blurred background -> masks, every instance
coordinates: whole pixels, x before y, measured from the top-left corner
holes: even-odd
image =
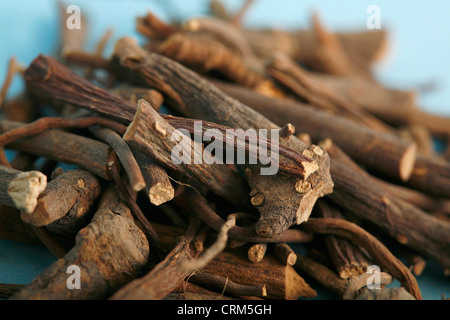
[[[448,18],[450,10],[450,1],[446,0],[421,1],[417,0],[399,0],[395,1],[381,0],[344,0],[340,1],[326,0],[257,0],[247,14],[245,20],[245,27],[279,28],[288,30],[309,28],[311,24],[310,17],[313,12],[318,13],[328,30],[337,31],[367,30],[366,23],[371,14],[366,11],[371,4],[380,7],[381,28],[389,32],[389,45],[387,54],[374,71],[379,81],[393,88],[404,89],[415,89],[420,92],[419,103],[424,110],[441,115],[450,116],[450,22]],[[51,55],[56,52],[59,38],[59,19],[58,0],[0,0],[0,82],[6,75],[8,61],[13,55],[25,67],[40,53]],[[208,0],[71,0],[63,2],[67,5],[78,5],[88,21],[89,41],[86,47],[88,51],[93,49],[107,29],[112,29],[113,34],[105,53],[110,54],[114,41],[125,35],[141,38],[135,30],[137,16],[143,16],[149,10],[164,20],[182,20],[208,14]],[[55,260],[53,256],[44,248],[0,240],[0,283],[28,283],[41,271]],[[442,294],[450,297],[450,280],[443,277],[440,268],[430,263],[423,274],[418,278],[424,299],[440,299]],[[13,96],[22,90],[23,84],[20,78],[16,76],[8,96]],[[242,5],[243,0],[222,0],[231,11],[236,10]]]

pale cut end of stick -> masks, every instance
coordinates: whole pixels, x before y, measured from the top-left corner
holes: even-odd
[[[417,150],[417,145],[415,144],[411,144],[406,150],[401,159],[399,165],[399,170],[400,178],[404,181],[408,181],[413,171],[416,160]]]
[[[316,161],[312,161],[314,162],[303,162],[304,172],[304,180],[308,179],[309,176],[319,170],[319,167]]]
[[[277,258],[281,263],[286,265],[289,266],[294,266],[297,261],[297,255],[291,248],[288,244],[284,243],[280,243],[278,244],[274,244],[272,247],[274,253]]]
[[[267,296],[267,290],[266,285],[263,285],[262,290],[262,296],[265,297]]]
[[[174,188],[160,183],[157,183],[157,184],[151,187],[149,191],[149,197],[150,201],[153,205],[158,206],[170,201],[174,198],[175,194]]]
[[[15,204],[16,208],[28,214],[33,212],[37,204],[37,199],[40,194],[45,190],[47,183],[47,177],[40,172],[36,171],[32,171],[28,172],[23,172],[17,175],[17,177],[12,181],[10,183],[8,187],[8,194]]]
[[[267,244],[263,243],[261,244],[256,244],[251,247],[248,251],[248,256],[249,260],[253,263],[260,263],[264,258],[267,248]]]
[[[280,137],[283,138],[288,138],[294,134],[295,132],[295,127],[290,123],[289,123],[282,127],[282,129],[280,131]]]
[[[142,190],[146,187],[145,183],[138,182],[134,184],[133,183],[132,187],[134,191],[138,192]]]
[[[305,161],[301,164],[303,164],[304,170],[304,180],[308,179],[309,176],[319,170],[319,167],[316,161],[308,162]],[[302,154],[312,159],[315,155],[320,156],[321,156],[325,153],[324,149],[320,147],[315,145],[311,145],[306,149],[302,152]]]
[[[183,29],[195,32],[199,30],[200,26],[200,24],[198,20],[194,18],[195,19],[191,19],[183,23],[182,26]]]
[[[293,252],[289,254],[286,260],[288,266],[294,266],[296,264],[297,260],[297,255]]]

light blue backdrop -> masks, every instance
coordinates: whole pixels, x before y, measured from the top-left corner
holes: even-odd
[[[276,27],[290,29],[308,27],[310,14],[313,10],[319,12],[326,26],[333,30],[360,30],[365,28],[368,15],[365,11],[370,4],[380,6],[382,27],[390,31],[390,46],[387,59],[378,66],[376,73],[382,82],[400,88],[415,88],[430,83],[437,83],[437,90],[420,96],[421,106],[430,112],[450,116],[450,23],[449,19],[450,1],[444,0],[419,1],[357,0],[301,0],[258,0],[250,11],[246,20],[246,26]],[[0,0],[0,80],[4,79],[9,58],[13,55],[26,66],[40,53],[53,54],[57,43],[58,10],[55,0]],[[108,27],[114,29],[114,40],[125,35],[138,35],[135,31],[135,17],[151,10],[162,18],[179,17],[185,18],[206,14],[206,0],[71,0],[64,3],[78,5],[90,21],[90,39],[87,48],[92,48]],[[15,244],[8,241],[0,241],[0,282],[27,283],[55,259],[44,249],[21,244]],[[438,267],[432,264],[426,270],[424,275],[418,278],[425,299],[440,299],[441,293],[450,294],[450,280],[443,277]],[[21,79],[16,79],[10,92],[12,96],[22,89]],[[242,0],[231,0],[226,2],[231,9],[238,8]]]

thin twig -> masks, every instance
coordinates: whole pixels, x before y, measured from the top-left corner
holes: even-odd
[[[97,137],[110,146],[116,153],[121,163],[123,168],[127,174],[131,186],[134,191],[138,192],[145,188],[146,184],[144,177],[138,164],[130,148],[127,143],[123,140],[121,136],[114,131],[108,128],[102,128],[97,126],[90,129],[92,133]]]
[[[76,119],[70,119],[54,117],[44,117],[33,122],[9,131],[1,135],[0,136],[0,146],[4,146],[18,139],[38,134],[47,130],[59,128],[59,129],[66,128],[84,128],[96,125],[98,125],[109,128],[120,134],[124,134],[126,130],[125,126],[111,120],[99,117],[91,117]]]

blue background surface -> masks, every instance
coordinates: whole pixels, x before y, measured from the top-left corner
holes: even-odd
[[[450,22],[448,17],[450,12],[450,0],[432,0],[428,1],[348,0],[339,1],[311,0],[258,0],[253,6],[245,20],[246,27],[275,27],[287,29],[306,28],[310,27],[310,14],[314,11],[318,12],[326,26],[333,31],[364,30],[369,16],[366,12],[368,5],[378,5],[381,10],[381,27],[389,31],[390,36],[388,56],[377,66],[375,72],[380,81],[392,87],[408,89],[431,83],[437,84],[437,90],[419,96],[421,108],[433,113],[450,116]],[[40,53],[52,55],[55,51],[58,41],[58,9],[56,0],[0,0],[0,81],[4,80],[8,59],[14,55],[25,67]],[[144,15],[147,10],[151,10],[161,18],[187,18],[207,14],[207,0],[87,0],[81,1],[71,0],[64,3],[78,5],[89,20],[90,38],[86,49],[93,49],[95,44],[109,27],[115,32],[106,53],[111,52],[113,42],[122,36],[129,35],[139,37],[135,30],[135,17]],[[0,240],[0,283],[28,283],[55,259],[45,248]],[[442,293],[450,297],[450,280],[443,277],[439,266],[429,263],[423,275],[418,278],[424,299],[440,299]],[[17,94],[23,87],[21,79],[16,78],[10,91],[10,96]],[[240,6],[241,0],[225,1],[232,11]]]

